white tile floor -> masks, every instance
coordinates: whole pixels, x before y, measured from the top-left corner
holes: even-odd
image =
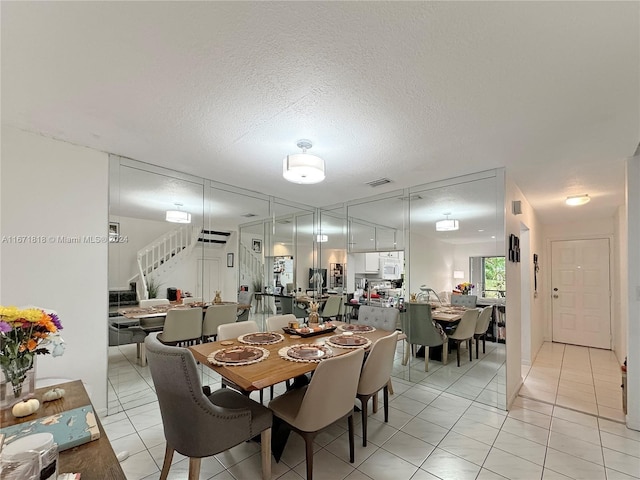
[[[640,478],[640,432],[629,430],[623,424],[556,405],[519,397],[510,412],[485,404],[504,394],[504,372],[500,362],[504,357],[504,345],[488,344],[485,357],[469,363],[467,357],[461,367],[430,362],[430,373],[423,372],[423,359],[412,359],[412,382],[394,376],[395,395],[391,396],[389,424],[383,423],[382,410],[369,419],[369,446],[363,449],[356,436],[356,460],[349,464],[346,423],[334,425],[317,437],[314,461],[314,478],[318,480],[405,479],[421,480],[432,479],[533,479],[552,480],[561,479],[616,480]],[[111,414],[101,420],[116,451],[128,450],[131,456],[121,464],[129,479],[158,479],[164,451],[164,438],[158,404],[155,400],[148,369],[135,365],[135,346],[110,348],[109,389]],[[260,448],[252,443],[244,443],[222,454],[203,460],[201,478],[223,480],[254,480],[260,477]],[[284,480],[305,478],[304,446],[298,435],[292,434],[280,463],[274,463],[272,477]],[[176,453],[170,475],[171,479],[187,479],[188,461]],[[219,381],[205,369],[203,383],[218,386]],[[585,356],[572,348],[566,358]],[[596,401],[598,396],[595,380],[599,374],[595,368],[593,373]],[[558,378],[574,374],[563,369]],[[356,416],[356,435],[360,435],[359,420]],[[398,365],[397,375],[407,378]],[[598,353],[587,352],[591,359]],[[553,351],[559,347],[544,346]]]

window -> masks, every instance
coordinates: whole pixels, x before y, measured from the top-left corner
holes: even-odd
[[[476,290],[483,298],[502,298],[506,296],[505,269],[505,256],[489,256],[485,257],[470,257],[471,283],[477,286]]]

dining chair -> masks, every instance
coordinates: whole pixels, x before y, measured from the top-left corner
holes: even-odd
[[[460,367],[460,351],[462,342],[468,343],[470,363],[472,360],[472,341],[475,331],[477,318],[479,313],[477,309],[470,309],[465,311],[454,332],[448,336],[449,339],[454,341],[457,345],[457,366]]]
[[[309,384],[303,387],[291,390],[273,399],[268,405],[273,414],[284,422],[305,440],[307,480],[313,480],[313,440],[318,433],[338,420],[346,417],[348,421],[350,463],[355,461],[354,434],[354,423],[353,418],[355,398],[364,356],[364,349],[355,349],[345,354],[331,357],[321,361],[314,372]]]
[[[166,344],[175,345],[182,344],[180,345],[197,343],[201,340],[203,317],[202,308],[198,307],[197,308],[171,309],[167,312],[162,332],[158,333],[158,340]]]
[[[487,306],[482,309],[477,319],[474,336],[476,344],[476,358],[479,359],[479,341],[482,337],[483,349],[483,354],[486,353],[486,336],[488,328],[490,323],[493,310],[493,306]]]
[[[262,480],[271,479],[271,439],[272,411],[236,392],[229,390],[218,390],[207,396],[203,393],[195,361],[190,351],[184,348],[165,345],[156,338],[160,334],[154,333],[145,339],[150,371],[158,400],[166,442],[166,447],[160,480],[165,480],[168,476],[172,461],[174,451],[189,458],[189,480],[198,480],[200,471],[201,459],[215,455],[250,440],[260,433],[262,464]]]
[[[337,295],[333,295],[335,296],[330,296],[324,304],[320,315],[323,321],[327,321],[332,319],[336,319],[340,314],[342,305],[344,302],[344,297]]]
[[[182,304],[184,305],[188,305],[192,303],[198,303],[202,302],[202,298],[196,297],[186,297],[182,299]]]
[[[247,321],[249,319],[250,311],[254,296],[253,293],[246,291],[238,291],[238,304],[249,305],[249,307],[242,310],[237,313],[236,321],[239,322]]]
[[[377,398],[378,392],[383,389],[384,422],[388,422],[389,406],[388,408],[389,382],[393,366],[397,342],[398,332],[394,332],[377,340],[372,346],[366,359],[360,375],[356,396],[361,401],[362,424],[363,446],[367,447],[367,430],[368,402],[371,397]]]
[[[475,308],[477,301],[477,295],[451,295],[451,306],[461,306],[471,308]]]
[[[237,314],[237,305],[233,304],[224,304],[222,305],[212,305],[207,308],[204,315],[202,331],[202,338],[204,342],[208,341],[212,337],[217,338],[219,325],[236,322]]]
[[[142,308],[147,308],[160,305],[169,305],[170,303],[169,299],[163,298],[165,299],[159,298],[154,298],[152,299],[144,299],[139,301],[139,307]]]
[[[407,347],[404,352],[403,365],[407,365],[410,352],[413,352],[414,345],[421,345],[425,347],[425,372],[428,372],[429,360],[429,347],[442,346],[442,361],[443,365],[447,365],[448,349],[448,345],[433,322],[431,305],[428,303],[410,303],[406,306],[407,310],[403,318],[403,325],[402,329],[406,336]]]
[[[233,340],[242,335],[260,331],[259,327],[255,321],[251,320],[252,321],[226,323],[218,326],[217,333],[218,341]]]
[[[307,317],[308,313],[306,308],[302,308],[293,296],[291,297],[285,296],[280,298],[280,302],[281,310],[282,314],[293,314],[297,318],[303,319]]]
[[[268,317],[265,321],[266,331],[270,332],[274,332],[283,333],[282,328],[288,326],[290,322],[294,322],[298,319],[292,314],[284,314]]]

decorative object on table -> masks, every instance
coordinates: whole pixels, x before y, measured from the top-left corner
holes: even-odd
[[[318,312],[319,306],[319,302],[315,302],[311,301],[309,305],[310,309],[308,320],[309,325],[318,324],[319,322],[320,316]]]
[[[417,302],[417,293],[410,293],[410,302],[414,303]]]
[[[42,401],[45,402],[53,401],[61,398],[64,397],[65,393],[66,393],[64,389],[60,388],[56,388],[49,390],[43,394]]]
[[[0,306],[0,364],[3,374],[3,378],[0,387],[0,408],[5,408],[33,393],[35,375],[33,371],[35,356],[50,353],[54,356],[62,355],[64,351],[64,343],[58,332],[62,329],[62,325],[55,313],[47,313],[43,310],[38,308],[28,308],[20,309],[14,306]],[[30,381],[26,383],[27,377],[31,377]]]
[[[238,340],[242,343],[253,345],[265,345],[278,343],[284,340],[284,336],[282,334],[274,332],[256,332],[254,333],[250,333],[239,336]]]
[[[12,409],[12,414],[17,418],[28,416],[36,412],[40,407],[40,402],[34,398],[29,399],[25,399],[16,403]]]
[[[278,353],[282,358],[290,361],[306,363],[318,363],[322,360],[333,356],[333,351],[327,347],[317,344],[299,344],[292,346],[284,347],[279,350]]]
[[[457,290],[463,295],[469,295],[471,291],[471,289],[475,288],[475,285],[474,285],[469,282],[462,282],[456,286],[456,290]]]
[[[349,349],[352,348],[367,348],[371,345],[371,341],[364,337],[357,335],[346,335],[352,332],[346,332],[342,335],[336,335],[329,338],[326,342],[326,344],[332,347]]]
[[[369,325],[355,324],[344,324],[339,326],[339,330],[345,332],[349,332],[361,334],[365,334],[370,333],[376,330],[375,327]]]
[[[337,327],[333,325],[322,324],[315,327],[305,326],[300,326],[299,328],[295,328],[283,327],[284,332],[292,335],[291,338],[295,338],[292,336],[297,336],[305,338],[328,333],[333,332]]]
[[[219,366],[241,366],[256,363],[266,359],[269,355],[269,351],[261,347],[241,345],[217,350],[208,355],[207,359],[211,364]]]
[[[222,302],[221,295],[221,291],[217,291],[216,290],[215,295],[213,302],[215,304],[221,304]]]
[[[0,434],[5,434],[5,442],[9,444],[22,436],[38,433],[51,433],[58,446],[58,450],[62,451],[100,438],[100,433],[95,414],[91,405],[80,407],[37,419],[30,422],[25,422],[0,429]]]

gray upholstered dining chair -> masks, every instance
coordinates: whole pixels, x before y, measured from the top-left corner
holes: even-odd
[[[486,334],[490,323],[493,310],[493,306],[488,306],[483,308],[479,315],[477,319],[476,324],[474,335],[476,346],[476,358],[479,359],[479,341],[482,337],[483,347],[483,354],[486,353]]]
[[[384,421],[388,422],[389,406],[388,408],[389,382],[393,366],[397,342],[398,332],[394,332],[377,340],[371,348],[365,362],[361,372],[356,395],[361,402],[362,424],[363,446],[367,446],[367,428],[368,402],[371,397],[377,397],[378,391],[383,390]]]
[[[393,331],[398,327],[399,310],[395,308],[390,308],[366,305],[359,307],[358,319],[357,323],[372,326],[377,329]]]
[[[451,295],[451,306],[460,306],[470,308],[475,308],[477,301],[477,295]]]
[[[347,417],[348,422],[350,457],[350,462],[354,463],[355,457],[353,412],[358,383],[364,355],[364,349],[356,349],[348,353],[322,360],[316,369],[309,384],[301,388],[291,390],[271,401],[269,407],[275,416],[282,420],[304,439],[306,448],[306,460],[307,480],[312,480],[313,474],[313,440],[318,433],[338,420]]]
[[[457,343],[457,366],[460,367],[460,351],[462,342],[468,343],[470,363],[472,360],[472,341],[475,331],[477,318],[479,313],[477,309],[471,309],[464,312],[461,319],[453,333],[449,335],[449,339]]]
[[[184,348],[164,345],[156,337],[157,333],[148,335],[145,341],[150,370],[158,399],[166,442],[166,447],[160,480],[166,479],[170,469],[174,451],[189,457],[189,480],[195,480],[199,478],[201,459],[220,453],[251,439],[260,433],[261,439],[262,471],[262,480],[271,479],[271,435],[272,415],[270,410],[236,392],[227,389],[215,391],[207,397],[202,391],[195,361],[190,351]]]
[[[403,320],[403,331],[406,336],[407,347],[404,352],[403,365],[407,364],[410,352],[412,352],[415,345],[421,345],[425,347],[425,372],[428,372],[429,358],[429,347],[442,346],[442,364],[447,365],[448,350],[448,346],[441,335],[439,330],[433,325],[432,310],[430,303],[411,303],[407,305],[407,311]]]
[[[201,340],[203,316],[202,308],[198,307],[197,308],[171,309],[167,312],[162,332],[158,333],[158,339],[163,343],[172,345],[197,343]]]
[[[212,305],[207,308],[204,315],[202,334],[203,341],[207,341],[212,337],[217,337],[219,325],[236,322],[237,314],[237,306],[234,304],[224,304],[220,305]]]
[[[297,318],[305,318],[308,314],[307,309],[300,306],[299,302],[297,302],[295,297],[282,296],[284,297],[280,297],[280,302],[281,310],[282,314],[293,314]]]

